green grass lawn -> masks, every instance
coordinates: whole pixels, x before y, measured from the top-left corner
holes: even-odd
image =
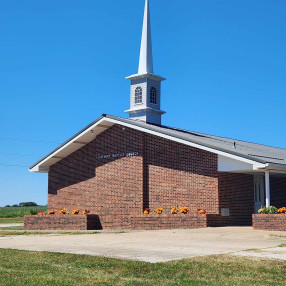
[[[1,227],[0,229],[0,233],[1,231],[2,230],[24,230],[24,226],[12,226],[8,227]]]
[[[286,262],[282,262],[271,260],[253,260],[244,258],[228,256],[215,256],[164,263],[152,264],[148,263],[104,258],[81,255],[49,253],[45,252],[31,252],[12,250],[0,250],[0,285],[27,285],[31,286],[36,285],[54,286],[89,285],[128,285],[132,286],[141,285],[177,285],[181,286],[188,285],[215,285],[219,286],[224,285],[285,285]]]
[[[37,206],[35,207],[1,207],[0,210],[0,218],[11,218],[24,217],[24,215],[26,215],[30,214],[30,211],[31,209],[39,211],[47,211],[47,207],[45,206]]]
[[[18,223],[22,223],[24,222],[24,218],[22,217],[5,218],[1,218],[0,216],[0,224],[11,224]]]

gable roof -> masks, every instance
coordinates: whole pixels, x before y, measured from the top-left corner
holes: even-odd
[[[131,119],[128,119],[110,115],[103,114],[103,115],[90,124],[33,165],[28,169],[33,172],[48,172],[48,168],[65,157],[79,149],[93,140],[97,134],[99,134],[107,129],[114,124],[120,124],[172,140],[186,144],[225,156],[232,156],[232,158],[239,160],[245,160],[253,164],[257,163],[259,165],[266,164],[268,163],[286,166],[286,149],[279,148],[253,143],[222,137],[195,132],[161,125],[157,125]]]
[[[223,137],[205,134],[193,131],[186,130],[160,125],[161,126],[148,123],[141,121],[136,121],[128,119],[107,115],[107,117],[112,118],[118,120],[122,122],[127,122],[133,125],[139,126],[150,130],[154,130],[175,137],[187,140],[201,145],[206,146],[232,154],[244,157],[245,158],[262,163],[286,164],[286,149],[278,148],[260,144],[243,141],[240,140]],[[235,142],[235,148],[233,147]]]

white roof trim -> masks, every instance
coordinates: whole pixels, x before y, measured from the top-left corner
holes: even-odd
[[[119,122],[116,120],[110,118],[106,118],[107,120],[112,122],[116,124],[120,124],[130,128],[149,133],[153,135],[157,136],[170,140],[186,145],[197,148],[203,150],[230,158],[247,163],[254,165],[255,169],[265,167],[265,164],[248,159],[235,155],[231,154],[211,148],[200,145],[196,143],[191,142],[168,135],[163,134],[159,132],[153,131],[140,127],[136,126],[123,122]]]
[[[34,166],[28,171],[33,172],[45,172],[45,173],[49,171],[49,166],[42,166],[50,160],[53,159],[51,166],[61,160],[61,158],[55,158],[56,154],[57,155],[69,146],[92,130],[99,125],[105,122],[113,123],[111,126],[114,124],[117,124],[133,129],[147,133],[163,138],[183,144],[189,146],[203,150],[230,158],[236,160],[247,163],[253,165],[253,170],[257,170],[259,168],[264,168],[266,165],[258,162],[225,152],[221,151],[195,143],[191,142],[181,139],[168,135],[163,134],[159,132],[150,130],[143,127],[136,126],[128,123],[109,118],[103,117],[98,121],[67,143]],[[70,154],[79,149],[84,145],[77,144],[81,147],[72,149],[74,149]],[[65,155],[65,157],[69,155]]]
[[[74,143],[79,139],[85,134],[89,132],[94,129],[98,124],[99,126],[102,122],[106,121],[106,118],[102,118],[97,122],[81,133],[70,141],[68,142],[60,148],[51,154],[46,158],[33,167],[34,168],[29,169],[30,172],[41,172],[45,173],[49,171],[49,168],[47,167],[41,167],[44,163],[51,159],[62,151],[68,146]],[[78,144],[80,148],[77,149],[79,149],[85,145]],[[60,159],[56,161],[60,161],[62,159]],[[55,161],[52,165],[56,163]]]

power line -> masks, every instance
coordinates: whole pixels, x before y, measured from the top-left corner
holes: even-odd
[[[0,155],[10,156],[14,156],[27,157],[40,157],[40,155],[35,155],[21,154],[17,154],[9,153],[11,154],[5,153],[0,153]]]
[[[32,140],[28,139],[16,138],[4,137],[0,137],[0,140],[4,140],[17,141],[26,142],[41,143],[55,144],[59,144],[59,142],[46,141],[38,140]]]
[[[13,165],[1,164],[0,162],[0,166],[9,167],[16,167],[29,168],[29,166],[19,165]]]

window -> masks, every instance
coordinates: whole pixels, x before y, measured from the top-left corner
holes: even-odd
[[[152,87],[151,86],[150,95],[150,103],[153,104],[157,104],[157,92],[156,88]]]
[[[137,87],[135,91],[135,104],[141,104],[142,102],[142,89],[141,87]]]

